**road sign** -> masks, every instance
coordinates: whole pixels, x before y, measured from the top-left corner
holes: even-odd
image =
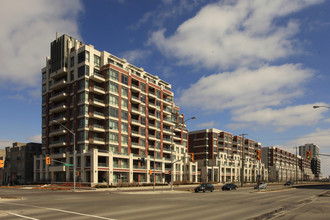
[[[66,166],[73,167],[73,164],[69,164],[65,163],[62,165]]]

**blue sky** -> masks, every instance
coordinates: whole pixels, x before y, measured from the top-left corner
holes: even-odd
[[[292,152],[294,147],[308,143],[318,144],[321,153],[330,154],[330,109],[322,108],[313,110],[312,105],[330,106],[329,88],[330,76],[329,72],[330,46],[330,2],[322,0],[212,0],[208,1],[196,0],[97,0],[93,1],[63,0],[52,1],[40,0],[18,1],[12,0],[3,2],[0,12],[0,107],[0,148],[11,145],[13,141],[27,142],[32,141],[40,142],[41,124],[41,70],[49,53],[50,42],[55,39],[55,33],[70,35],[102,51],[107,51],[121,58],[125,58],[131,63],[172,84],[176,103],[187,117],[197,116],[197,120],[188,121],[188,130],[215,128],[237,134],[246,133],[248,138],[261,142],[263,146],[278,146]],[[330,175],[330,159],[322,156],[322,171],[325,176]]]

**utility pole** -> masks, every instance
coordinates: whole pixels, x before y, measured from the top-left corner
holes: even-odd
[[[244,183],[243,184],[244,180],[244,169],[245,163],[244,165],[245,160],[244,156],[245,146],[245,135],[248,135],[246,134],[241,134],[238,136],[242,136],[242,159],[241,174],[241,187],[243,187]]]

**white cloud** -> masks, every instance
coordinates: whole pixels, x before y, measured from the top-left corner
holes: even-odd
[[[12,146],[12,143],[17,142],[17,141],[5,139],[0,139],[0,150],[1,148],[4,149],[5,147],[9,147]]]
[[[234,114],[232,118],[234,121],[255,123],[263,125],[270,125],[275,127],[278,131],[282,131],[290,127],[297,126],[306,126],[311,125],[316,123],[323,118],[322,113],[327,110],[316,111],[311,107],[314,105],[324,105],[324,103],[313,103],[315,104],[310,104],[293,106],[289,106],[285,108],[279,109],[275,109],[267,108],[254,111],[250,111],[242,113]]]
[[[221,111],[228,108],[253,109],[261,109],[268,106],[277,106],[283,104],[292,98],[303,94],[303,91],[300,85],[312,76],[311,70],[303,69],[301,65],[286,64],[281,66],[264,66],[256,70],[240,69],[233,72],[226,72],[203,77],[199,81],[192,85],[187,89],[182,91],[177,101],[181,106],[194,107],[209,111]]]
[[[0,86],[13,90],[21,90],[26,88],[39,86],[41,77],[41,68],[45,66],[46,56],[49,56],[50,42],[54,40],[56,31],[62,34],[66,33],[75,37],[81,38],[78,32],[77,16],[83,10],[79,0],[65,1],[67,0],[59,0],[55,1],[49,0],[38,0],[20,1],[14,0],[3,2],[0,9],[0,25],[1,29],[0,36],[0,64],[1,68],[0,73]]]
[[[142,50],[137,49],[128,51],[122,53],[121,56],[127,60],[128,62],[132,63],[143,60],[144,59],[149,55],[150,55],[151,51],[147,50]]]
[[[220,69],[226,69],[232,67],[254,65],[264,61],[270,62],[298,52],[299,48],[295,47],[295,41],[293,37],[299,30],[299,23],[295,20],[288,20],[285,22],[277,22],[278,19],[300,10],[311,5],[322,2],[322,0],[266,0],[262,1],[256,0],[240,0],[236,1],[221,1],[216,4],[210,4],[201,9],[196,16],[188,20],[179,26],[173,35],[165,37],[165,29],[161,29],[153,33],[148,41],[157,46],[159,50],[169,55],[179,58],[183,64],[191,64],[209,67],[216,67]]]
[[[305,144],[310,143],[316,144],[319,148],[320,150],[320,154],[330,154],[330,129],[322,130],[324,129],[316,129],[315,131],[311,133],[293,140],[286,143],[287,146],[300,146]],[[320,156],[321,162],[321,172],[323,173],[324,177],[328,177],[330,174],[330,157],[326,156]]]
[[[204,129],[213,128],[215,126],[215,122],[214,121],[210,121],[210,122],[201,123],[196,125],[196,127],[201,128],[206,128]]]
[[[40,134],[38,135],[32,136],[27,138],[28,141],[30,142],[41,143],[42,141],[42,135]]]

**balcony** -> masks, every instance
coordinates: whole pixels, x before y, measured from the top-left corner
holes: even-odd
[[[99,99],[95,98],[92,100],[90,100],[89,104],[94,105],[100,107],[105,107],[105,103],[104,100]]]
[[[163,138],[163,143],[171,144],[172,143],[171,138]]]
[[[131,96],[131,101],[134,103],[141,103],[139,97],[134,95]]]
[[[66,130],[62,128],[58,128],[58,129],[51,130],[50,134],[48,135],[53,136],[62,135],[67,133],[67,131]]]
[[[90,80],[91,79],[97,82],[105,82],[105,77],[102,75],[98,73],[94,73],[94,74],[90,76]]]
[[[172,109],[168,107],[164,108],[163,109],[163,114],[168,116],[172,114],[171,111],[172,113]]]
[[[141,136],[139,132],[139,131],[132,130],[131,132],[131,136],[136,137],[140,137]]]
[[[158,107],[153,103],[149,102],[148,105],[149,108],[156,109]]]
[[[136,125],[140,126],[138,125],[140,125],[140,121],[137,119],[131,119],[131,124]]]
[[[157,98],[157,96],[153,93],[148,93],[148,96],[153,98]]]
[[[101,87],[95,85],[89,90],[95,93],[103,95],[104,93],[105,95],[105,89]]]
[[[90,130],[97,132],[105,132],[105,129],[103,125],[93,124],[95,125],[91,125]]]
[[[138,108],[134,107],[132,107],[131,110],[131,112],[137,114],[141,114],[141,113]]]
[[[52,141],[49,146],[50,147],[60,147],[68,145],[67,144],[64,140],[61,140],[57,141]]]
[[[151,134],[149,134],[148,137],[148,139],[153,140],[157,140],[156,136]]]
[[[63,123],[67,121],[67,119],[65,115],[61,115],[59,116],[54,117],[50,120],[50,124],[51,124],[55,123],[54,120],[59,121],[57,122]]]
[[[175,123],[168,119],[164,119],[163,122],[163,123],[167,125],[174,126],[175,124]]]
[[[94,137],[91,141],[90,139],[90,143],[95,144],[104,145],[105,143],[104,139],[102,138]]]
[[[62,67],[61,69],[57,70],[57,71],[50,74],[50,78],[59,78],[64,76],[67,75],[67,71],[66,67]]]
[[[148,117],[152,119],[156,119],[155,120],[157,119],[156,115],[150,112],[149,111]]]
[[[132,84],[131,89],[132,90],[136,91],[140,91],[140,89],[138,85]]]
[[[172,104],[171,105],[172,100],[168,98],[166,98],[162,100],[163,104],[166,106],[171,106]]]
[[[90,112],[89,115],[91,118],[101,119],[105,119],[105,115],[104,114],[100,112],[94,111],[95,112]]]
[[[171,129],[165,128],[163,128],[163,133],[168,135],[172,135]]]
[[[50,87],[50,89],[59,89],[65,87],[67,85],[67,81],[65,79],[61,79],[63,80],[55,81]]]
[[[65,92],[57,92],[59,93],[55,93],[50,99],[50,101],[58,101],[67,97],[67,93]]]
[[[63,111],[67,109],[67,106],[64,104],[60,104],[55,106],[54,106],[50,109],[50,113],[59,112]]]

